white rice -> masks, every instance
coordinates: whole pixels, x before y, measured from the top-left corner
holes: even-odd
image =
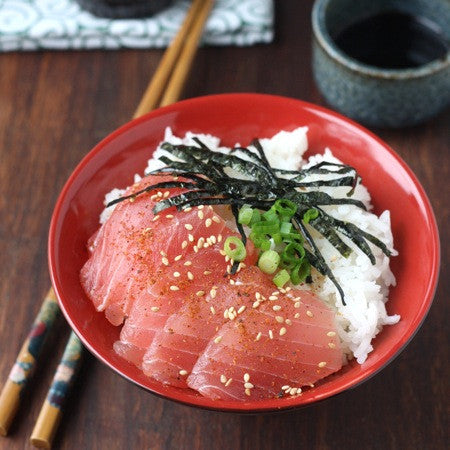
[[[338,331],[345,353],[349,359],[354,357],[361,365],[373,349],[371,342],[384,326],[397,323],[400,319],[399,315],[388,316],[385,306],[388,299],[389,286],[395,286],[395,278],[389,267],[389,259],[375,245],[369,244],[376,258],[376,264],[372,265],[369,259],[345,237],[340,237],[354,250],[349,258],[342,257],[332,245],[318,233],[309,228],[318,247],[345,293],[345,307],[334,285],[330,280],[313,270],[313,284],[302,287],[309,290],[313,286],[314,291],[336,312]],[[291,170],[315,164],[325,160],[331,162],[341,162],[333,156],[331,150],[325,149],[324,154],[314,155],[307,160],[302,159],[308,147],[307,127],[301,127],[291,132],[281,131],[270,139],[261,139],[260,142],[271,165],[278,168]],[[327,206],[322,209],[337,219],[349,221],[384,242],[394,253],[389,211],[385,211],[379,216],[368,211],[372,209],[370,194],[362,184],[358,184],[352,198],[362,201],[367,208],[367,212],[352,205]],[[189,132],[182,138],[173,135],[169,127],[165,133],[164,140],[174,144],[194,145],[192,138],[196,136],[212,150],[226,153],[230,149],[220,146],[220,139],[210,135],[201,134],[195,135]],[[156,159],[166,153],[158,146],[144,173],[155,170],[165,165]],[[319,188],[335,196],[344,197],[349,187],[334,188]],[[121,195],[123,190],[116,189],[107,195],[106,202]],[[105,221],[111,212],[111,207],[101,215],[101,223]],[[320,179],[319,175],[309,179]],[[138,181],[140,177],[136,176],[134,181]]]

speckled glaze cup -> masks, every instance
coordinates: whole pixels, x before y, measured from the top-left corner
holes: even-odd
[[[350,24],[367,17],[394,10],[427,18],[439,26],[447,40],[450,41],[450,0],[316,0],[312,13],[313,39],[313,71],[316,83],[326,101],[335,109],[353,119],[369,126],[394,128],[418,124],[432,117],[450,105],[450,51],[445,57],[416,68],[400,69],[386,69],[368,65],[352,58],[339,49],[332,38]]]

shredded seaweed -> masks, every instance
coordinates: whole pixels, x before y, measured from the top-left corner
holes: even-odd
[[[353,250],[341,239],[340,235],[345,236],[355,245],[375,264],[375,257],[368,243],[370,243],[381,249],[384,254],[391,257],[391,253],[384,243],[374,236],[362,230],[354,224],[337,219],[326,213],[322,207],[326,205],[352,205],[365,210],[364,203],[351,198],[360,179],[356,170],[351,166],[323,161],[310,167],[298,170],[284,170],[271,167],[259,141],[255,139],[249,147],[235,147],[228,153],[212,151],[199,138],[194,138],[195,145],[175,145],[164,141],[161,147],[167,153],[159,158],[166,166],[149,173],[155,175],[173,174],[183,178],[154,184],[130,195],[123,196],[111,202],[107,206],[129,199],[158,188],[182,188],[184,191],[159,201],[153,208],[155,214],[173,206],[179,210],[200,205],[230,205],[238,230],[245,246],[247,238],[244,229],[238,220],[239,207],[246,205],[265,211],[269,210],[278,198],[287,199],[295,203],[298,209],[292,220],[293,227],[304,236],[307,260],[317,271],[331,280],[339,293],[343,304],[345,305],[345,297],[342,289],[318,248],[309,230],[314,229],[328,240],[343,257],[348,257]],[[350,187],[344,198],[336,198],[324,192],[312,189],[325,186],[330,187]],[[303,216],[311,207],[318,211],[317,217],[304,221]],[[328,178],[312,181],[304,181],[312,175],[326,175]],[[231,269],[232,274],[236,272],[239,263],[234,263]]]

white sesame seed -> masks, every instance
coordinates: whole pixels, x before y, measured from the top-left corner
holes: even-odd
[[[198,253],[199,248],[195,245],[194,245],[193,249],[195,253]]]
[[[166,198],[171,194],[169,193],[171,192],[168,191],[164,192],[164,193],[163,197]]]
[[[230,278],[229,282],[232,286],[233,285],[235,284],[235,280],[231,279]]]
[[[185,261],[183,265],[186,266],[191,266],[192,264],[192,262],[188,260],[189,261]]]
[[[213,305],[212,307],[211,305],[210,310],[213,315],[214,313],[215,315],[216,311]]]
[[[155,201],[157,197],[157,196],[158,195],[155,194],[151,195],[150,199],[151,201]]]
[[[187,247],[188,243],[186,240],[184,240],[181,245],[182,249],[185,249]]]
[[[272,296],[269,296],[269,300],[272,301],[274,301],[278,300],[278,297],[274,295],[270,295]]]
[[[222,236],[220,233],[217,237],[217,241],[219,244],[222,240]]]
[[[238,309],[237,313],[240,314],[247,308],[245,307],[247,306],[243,305]]]
[[[190,207],[188,207],[184,209],[184,212],[189,212],[193,209]]]
[[[214,341],[216,344],[220,343],[221,339],[222,341],[222,336],[217,336],[214,340]]]
[[[319,362],[318,367],[321,368],[325,367],[327,364],[325,361],[321,361],[323,362]]]
[[[279,323],[283,323],[284,322],[284,318],[281,316],[275,316],[275,320]]]
[[[151,311],[156,312],[157,312],[161,309],[160,308],[156,306],[152,306],[154,307],[151,307]]]
[[[175,261],[179,261],[182,257],[181,253],[180,255],[177,255],[174,259]]]
[[[160,216],[159,215],[155,215],[152,220],[153,221],[154,221],[158,220]]]
[[[250,389],[245,389],[245,393],[248,397],[249,395],[250,397],[251,393]]]
[[[174,271],[173,276],[177,278],[178,276],[179,278],[181,274],[179,272],[175,272]]]
[[[174,285],[171,285],[169,289],[173,291],[178,291],[179,289],[179,287]]]
[[[229,315],[228,309],[225,309],[224,314],[224,318],[227,319],[228,319]]]
[[[313,317],[314,316],[312,312],[308,310],[307,312],[306,310],[306,315],[309,317]]]
[[[163,195],[161,191],[159,191],[156,193],[158,198],[159,196],[161,198]]]
[[[244,382],[244,386],[246,389],[250,389],[254,388],[254,385],[252,383],[246,382],[245,384]]]
[[[286,319],[285,322],[287,325],[292,325],[292,321],[290,319]]]
[[[225,262],[229,262],[230,261],[230,257],[227,255],[225,255]]]
[[[190,224],[188,223],[184,225],[185,228],[190,231],[193,230],[193,226]]]
[[[272,339],[273,339],[273,334],[272,330],[269,330],[269,338]]]
[[[207,228],[211,226],[212,222],[213,221],[209,218],[208,217],[205,221],[205,225]]]
[[[199,210],[197,213],[199,219],[202,220],[203,220],[204,216],[204,215],[203,211]]]
[[[213,235],[212,236],[211,235],[209,239],[213,245],[214,244],[217,242],[217,238]]]
[[[226,253],[222,248],[219,252],[222,256],[226,256]]]
[[[294,305],[295,308],[299,308],[301,304],[299,303],[301,302],[296,302]]]
[[[180,375],[184,376],[188,374],[188,373],[187,371],[183,369],[184,370],[180,370],[179,373]]]
[[[200,290],[196,292],[196,295],[200,297],[205,295],[205,292],[201,290]]]
[[[289,385],[285,385],[281,387],[281,390],[285,391],[291,388],[290,387]]]
[[[278,311],[282,309],[280,305],[274,305],[272,309],[275,311]]]
[[[208,270],[206,270],[202,273],[205,275],[210,275],[212,272]]]
[[[337,334],[333,331],[329,331],[327,334],[328,337],[333,337]]]
[[[258,301],[261,297],[261,294],[259,292],[255,292],[255,297]]]
[[[298,319],[300,317],[300,313],[296,313],[294,316],[294,318]]]
[[[167,214],[169,215],[166,215],[167,220],[168,219],[172,219],[174,216],[171,214]]]
[[[200,210],[202,210],[204,207],[204,205],[199,205],[198,208]]]
[[[247,373],[245,373],[243,377],[244,381],[244,382],[248,382],[250,379],[250,375]]]
[[[271,295],[275,295],[273,296],[279,295],[280,292],[278,291],[274,291],[274,293],[273,291]]]
[[[211,298],[215,298],[216,296],[217,291],[216,289],[212,289],[211,288],[210,293]]]
[[[289,395],[295,395],[297,392],[297,388],[293,387],[294,388],[291,388],[289,393],[291,394]]]
[[[227,387],[231,384],[232,380],[232,378],[229,378],[225,384],[225,387]]]
[[[188,279],[192,281],[194,279],[194,275],[189,271],[188,270],[187,275]]]
[[[169,261],[167,257],[163,257],[161,261],[162,261],[163,264],[167,266],[169,265]]]
[[[227,379],[225,375],[221,374],[220,377],[220,381],[223,385],[224,384],[227,382]]]
[[[194,236],[192,234],[188,234],[188,240],[191,242],[195,241],[194,240]]]
[[[328,342],[328,347],[330,348],[334,348],[337,346],[335,344],[330,342],[329,344]]]
[[[260,333],[259,331],[255,339],[255,341],[259,341],[262,335],[261,331]]]
[[[284,336],[282,335],[286,334],[287,330],[285,327],[282,327],[279,332],[280,336]]]

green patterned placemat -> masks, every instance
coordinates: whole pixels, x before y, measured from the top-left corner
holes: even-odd
[[[87,49],[102,48],[107,49],[165,47],[170,42],[180,25],[191,2],[184,0],[177,0],[173,5],[150,18],[142,19],[127,19],[115,20],[98,18],[85,11],[73,0],[0,0],[0,51],[6,51],[48,49]],[[202,42],[209,45],[232,45],[243,46],[271,42],[273,35],[273,0],[216,0],[215,4],[207,23]]]

